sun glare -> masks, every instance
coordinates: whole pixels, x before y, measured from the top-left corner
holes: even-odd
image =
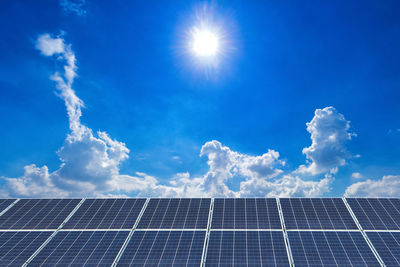
[[[191,47],[192,51],[196,56],[203,57],[212,57],[216,55],[218,53],[219,49],[219,39],[217,34],[208,29],[201,29],[195,28],[192,33]]]

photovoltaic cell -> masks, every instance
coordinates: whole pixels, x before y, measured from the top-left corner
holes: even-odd
[[[205,266],[209,267],[220,266],[289,266],[288,256],[282,231],[211,231],[210,234]]]
[[[332,231],[288,231],[288,237],[295,266],[376,266],[380,265],[375,256],[360,232]]]
[[[24,264],[29,258],[46,240],[52,233],[51,231],[41,232],[37,231],[31,232],[19,232],[11,231],[9,232],[0,232],[0,266],[20,266]]]
[[[14,199],[0,199],[0,212],[2,212],[4,210],[11,204],[16,200]]]
[[[119,261],[117,266],[185,266],[193,266],[200,267],[205,236],[205,231],[135,231]]]
[[[286,229],[358,229],[342,199],[338,198],[282,198],[280,201],[285,223]]]
[[[21,199],[2,216],[0,216],[0,229],[57,229],[81,200],[77,199]]]
[[[63,228],[66,229],[125,229],[132,228],[146,200],[144,199],[86,199],[83,203],[66,224]]]
[[[148,204],[141,218],[137,228],[140,229],[207,229],[208,217],[209,215],[210,199],[182,199],[174,198],[172,199],[151,199]]]
[[[358,220],[360,224],[364,230],[400,230],[400,199],[383,198],[379,199],[375,198],[346,198],[347,201]]]
[[[28,266],[54,266],[58,265],[67,266],[111,266],[130,231],[60,231],[55,236],[39,253],[30,263]]]
[[[386,266],[400,266],[400,232],[366,232],[368,237],[372,243],[374,247],[380,256]]]
[[[228,199],[216,198],[214,201],[213,215],[211,228],[214,229],[281,229],[281,224],[276,199],[272,198],[271,199],[261,198],[254,198],[244,199],[246,198]]]

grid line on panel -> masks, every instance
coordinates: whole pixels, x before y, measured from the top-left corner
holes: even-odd
[[[205,236],[204,242],[202,255],[201,262],[201,267],[204,267],[205,263],[205,261],[208,249],[209,238],[212,221],[214,206],[214,198],[212,198],[210,202],[209,217],[208,215],[207,230]]]
[[[209,250],[206,259],[205,266],[290,266],[290,265],[285,246],[285,243],[282,231],[213,231],[210,233],[209,246]]]
[[[134,199],[124,198],[122,199],[86,199],[85,203],[80,208],[74,215],[72,219],[65,225],[64,229],[131,229],[133,226],[139,214],[146,199]]]
[[[231,199],[217,198],[214,201],[214,207],[213,218],[211,228],[215,229],[281,229],[280,220],[275,198],[236,198]]]
[[[364,239],[374,254],[378,261],[381,266],[384,266],[384,264],[382,259],[377,251],[369,238],[365,232],[363,228],[348,202],[347,203],[347,199],[343,197],[343,201],[349,212],[356,224],[358,229],[361,233]]]
[[[207,225],[211,199],[207,198],[182,198],[180,199],[177,198],[173,199],[150,199],[148,206],[139,223],[136,229],[190,229],[200,229],[207,230]]]
[[[384,232],[368,231],[367,234],[369,238],[374,245],[381,257],[383,261],[386,266],[400,266],[400,232]]]
[[[130,241],[133,234],[138,225],[141,218],[145,211],[150,200],[151,199],[147,198],[134,224],[127,237],[117,255],[114,260],[111,266],[114,267],[117,265],[129,242]]]
[[[376,266],[381,264],[378,260],[360,232],[351,232],[343,230],[345,231],[293,231],[288,233],[289,238],[293,255],[294,263],[297,266],[301,266],[305,265],[310,266]]]
[[[79,208],[83,203],[85,200],[84,198],[80,200],[80,201],[65,219],[58,227],[46,240],[27,260],[22,266],[22,267],[26,267],[42,250],[56,235],[62,228],[65,224],[73,215]]]
[[[7,216],[0,216],[0,228],[5,229],[57,229],[60,225],[76,206],[80,200],[78,199],[21,199],[12,206],[7,212]]]
[[[346,198],[348,203],[357,217],[364,230],[400,230],[400,199],[396,198]]]
[[[168,231],[135,231],[133,236],[123,254],[118,262],[118,266],[200,266],[204,240],[206,230],[198,231],[188,231],[170,230]]]
[[[165,251],[167,247],[167,245],[166,243],[162,250],[161,257],[160,255],[160,260],[157,265],[158,267],[160,263],[160,262],[164,255]],[[176,217],[178,212],[175,212],[174,217],[172,223],[172,225],[174,225]],[[178,243],[178,245],[182,237],[182,233],[184,232],[181,232],[179,236]],[[169,240],[171,235],[171,231],[168,232],[167,240]],[[179,199],[179,202],[178,207],[179,207],[182,200],[183,199]],[[175,258],[177,251],[175,251],[174,258],[173,262],[175,259]],[[185,222],[186,224],[187,214],[187,213],[186,212]],[[189,199],[189,207],[190,205],[191,199]],[[154,243],[153,244],[154,246]]]
[[[15,231],[0,232],[0,266],[21,266],[42,244],[51,234],[50,232],[40,232],[38,231],[32,232],[23,231],[25,232]]]
[[[286,229],[339,229],[357,229],[357,226],[348,211],[341,198],[282,198],[280,200],[282,212],[285,219]]]
[[[129,233],[128,231],[65,231],[63,232],[58,232],[57,234],[41,252],[31,261],[29,265],[38,266],[53,266],[57,265],[76,266],[110,266],[118,253],[119,250]]]
[[[280,199],[278,198],[276,199],[278,208],[281,225],[284,237],[285,245],[287,253],[290,266],[294,266],[292,254],[288,237],[285,224],[284,218],[281,205],[280,203]]]
[[[0,216],[1,216],[7,211],[15,205],[20,199],[15,199],[15,200],[11,202],[13,203],[11,203],[0,212]],[[6,199],[2,201],[6,201],[9,199]]]

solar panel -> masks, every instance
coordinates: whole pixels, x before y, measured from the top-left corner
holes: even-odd
[[[4,214],[0,218],[0,229],[57,229],[80,201],[79,199],[21,199]]]
[[[285,222],[286,229],[358,229],[342,199],[338,198],[282,198],[280,201]]]
[[[135,231],[127,246],[118,262],[117,266],[194,266],[198,267],[201,263],[205,234],[205,231]]]
[[[66,224],[63,228],[66,229],[125,229],[132,228],[146,200],[144,199],[86,199],[83,203]]]
[[[210,199],[176,199],[151,199],[148,204],[141,218],[137,228],[140,229],[207,229],[208,217],[209,215]]]
[[[41,232],[37,231],[31,232],[22,232],[10,231],[8,232],[0,232],[0,266],[19,266],[23,265],[36,250],[41,246],[52,233],[51,231]]]
[[[15,199],[0,199],[0,212],[4,211],[5,209],[15,201]]]
[[[288,231],[288,236],[295,266],[381,266],[360,232],[336,231]]]
[[[129,233],[129,231],[60,231],[55,236],[39,253],[30,263],[28,266],[53,266],[57,265],[72,266],[111,266],[120,249]]]
[[[214,200],[213,215],[211,228],[214,229],[281,229],[281,224],[276,199],[256,198],[257,199],[251,198],[247,199],[243,198],[233,199],[226,199],[218,198]]]
[[[400,199],[392,199],[360,198],[346,198],[347,201],[358,220],[360,224],[364,230],[400,230]]]
[[[288,256],[282,231],[211,231],[210,234],[205,266],[209,267],[216,266],[289,266]]]
[[[380,256],[386,266],[400,266],[400,232],[366,232],[368,237],[376,250]]]

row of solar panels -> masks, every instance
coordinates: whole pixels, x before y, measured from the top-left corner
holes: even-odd
[[[88,199],[84,200],[76,199],[20,199],[15,204],[15,200],[5,199],[0,201],[0,212],[7,210],[0,217],[0,229],[57,229],[75,208],[80,206],[63,227],[63,229],[128,229],[132,228],[147,199]],[[286,229],[344,229],[349,230],[358,228],[343,199],[339,198],[283,198],[279,201],[281,207]],[[282,229],[277,203],[277,199],[254,198],[250,199],[214,199],[211,229]],[[138,224],[137,229],[206,229],[209,215],[211,199],[150,199],[143,215]],[[400,230],[400,199],[364,199],[350,198],[346,201],[364,230]]]
[[[117,266],[201,266],[204,248],[206,232],[202,230],[194,231],[171,230],[161,231],[134,231],[122,254],[116,263],[116,258],[130,232],[125,230],[119,231],[112,230],[108,231],[60,231],[32,258],[33,253],[51,236],[52,231],[12,231],[0,232],[0,266],[21,266],[31,258],[27,266],[111,266],[115,262]],[[360,232],[352,231],[288,231],[288,237],[294,266],[380,266],[379,262]],[[205,266],[291,266],[284,238],[283,231],[211,231],[208,242],[207,252],[205,258]],[[399,252],[400,232],[368,232],[367,234],[386,266],[400,266],[400,256]]]
[[[400,266],[400,230],[400,199],[342,199],[338,198],[304,199],[218,199],[117,199],[42,199],[0,200],[0,262],[0,266],[53,266],[57,265],[78,266],[188,266],[230,266],[236,265],[243,266],[318,266],[379,266],[383,263],[387,266]],[[282,229],[280,213],[284,220],[285,229]],[[359,231],[358,221],[366,232]]]

